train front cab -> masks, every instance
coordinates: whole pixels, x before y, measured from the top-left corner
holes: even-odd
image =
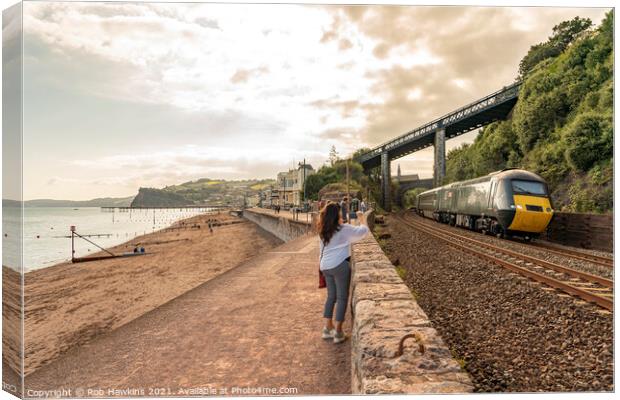
[[[530,173],[531,176],[513,176],[497,180],[493,188],[494,194],[493,198],[498,220],[503,229],[505,234],[528,237],[536,237],[546,229],[553,216],[553,210],[546,183],[536,175]]]

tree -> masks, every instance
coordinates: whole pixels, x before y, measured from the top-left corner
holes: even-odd
[[[403,198],[402,202],[405,209],[409,209],[417,204],[415,203],[417,195],[427,190],[428,189],[420,188],[415,188],[407,191],[403,194]]]
[[[588,29],[592,26],[592,21],[588,18],[575,17],[571,20],[562,22],[553,28],[553,33],[546,42],[540,43],[532,46],[526,55],[521,61],[519,67],[519,75],[522,79],[535,67],[542,61],[551,58],[556,57],[562,53],[580,34]]]
[[[364,147],[357,150],[352,154],[351,158],[354,160],[358,158],[360,156],[372,150],[369,148]]]
[[[305,184],[306,186],[306,192],[308,199],[314,200],[318,200],[318,194],[321,188],[325,187],[325,177],[321,174],[318,173],[310,175],[306,178]]]
[[[565,138],[568,145],[566,152],[566,156],[569,162],[579,171],[588,171],[597,161],[609,159],[613,154],[613,128],[609,119],[596,113],[583,114],[576,118],[566,131]]]
[[[363,169],[362,165],[357,162],[349,160],[338,160],[333,166],[337,172],[338,175],[346,180],[346,176],[347,162],[348,162],[349,169],[350,179],[355,181],[360,182],[363,176],[364,176]]]
[[[329,161],[331,166],[335,166],[334,165],[339,159],[339,154],[336,150],[336,149],[335,145],[332,145],[332,146],[329,153]]]
[[[552,42],[563,50],[567,48],[570,43],[580,34],[592,26],[592,21],[588,18],[581,18],[577,16],[571,20],[562,22],[553,28],[553,34],[550,40]]]

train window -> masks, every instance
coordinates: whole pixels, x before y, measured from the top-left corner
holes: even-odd
[[[516,194],[541,195],[546,195],[546,190],[544,184],[541,182],[529,181],[517,180],[513,180],[512,183],[513,192]]]

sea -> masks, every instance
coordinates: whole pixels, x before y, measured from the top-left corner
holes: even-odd
[[[23,212],[23,250],[24,271],[29,271],[51,266],[71,259],[71,248],[70,227],[75,226],[76,232],[83,236],[88,235],[101,235],[86,237],[102,248],[108,248],[130,240],[137,236],[163,229],[180,220],[202,214],[213,212],[213,209],[205,208],[151,209],[102,209],[98,207],[24,207]],[[20,207],[3,207],[2,242],[3,240],[2,264],[13,269],[19,268]],[[101,251],[95,245],[83,239],[75,238],[75,257],[81,257]]]

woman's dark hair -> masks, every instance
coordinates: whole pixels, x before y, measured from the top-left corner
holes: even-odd
[[[323,208],[320,212],[320,216],[317,227],[319,234],[320,238],[322,239],[325,246],[327,245],[335,233],[340,230],[340,208],[338,204],[332,202],[328,202]]]

